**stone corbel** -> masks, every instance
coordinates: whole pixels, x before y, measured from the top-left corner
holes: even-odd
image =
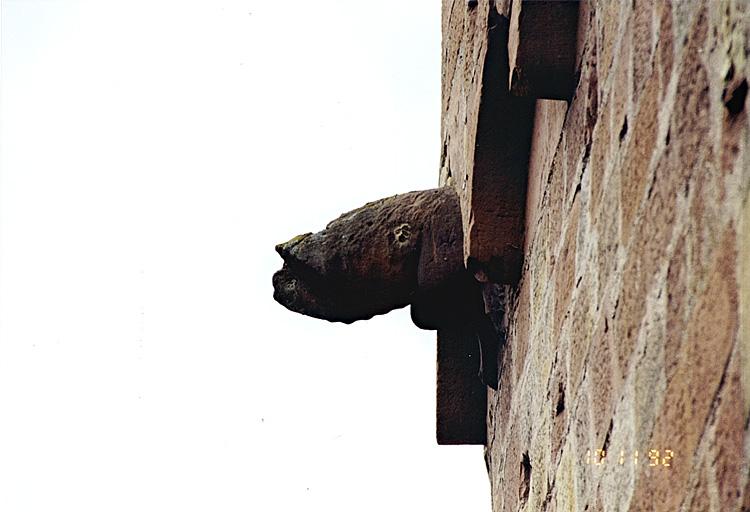
[[[301,235],[275,247],[284,261],[283,268],[273,275],[274,299],[291,311],[328,321],[349,323],[370,318],[407,305],[411,307],[411,317],[416,326],[423,329],[455,329],[471,332],[476,343],[465,350],[475,373],[484,383],[494,387],[497,382],[497,365],[495,333],[484,311],[480,287],[463,265],[463,236],[458,198],[453,188],[445,187],[397,195],[372,202],[342,215],[330,223],[320,232]]]

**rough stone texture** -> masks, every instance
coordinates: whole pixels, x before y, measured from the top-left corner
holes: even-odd
[[[487,399],[486,386],[476,379],[476,368],[480,355],[473,331],[465,325],[443,327],[438,330],[437,343],[437,382],[436,439],[439,445],[468,444],[485,444],[486,438],[485,422]]]
[[[485,305],[479,284],[465,268],[463,256],[463,238],[458,196],[450,186],[436,189],[401,194],[372,202],[340,216],[320,232],[303,234],[277,246],[276,250],[284,260],[283,268],[273,275],[274,299],[290,310],[321,319],[349,323],[410,305],[413,322],[420,328],[438,329],[437,408],[437,439],[439,444],[485,444],[486,385],[497,387],[498,332]]]
[[[516,284],[519,280],[523,256],[523,237],[527,171],[534,107],[534,100],[512,96],[508,90],[509,65],[507,48],[509,33],[509,17],[510,1],[469,3],[463,0],[445,1],[443,17],[442,130],[441,184],[453,186],[459,194],[464,232],[464,257],[469,269],[489,276],[497,282]]]
[[[569,99],[575,86],[575,57],[576,35],[579,4],[578,0],[513,0],[508,47],[510,74],[509,79],[510,90],[515,95],[549,99]]]
[[[435,323],[456,310],[443,305],[454,294],[461,294],[468,282],[462,259],[462,234],[457,196],[450,187],[402,194],[375,201],[340,216],[319,232],[300,235],[275,247],[284,260],[283,268],[273,276],[274,298],[290,310],[321,319],[350,323],[412,304],[415,323],[424,328],[437,328]]]
[[[745,0],[625,1],[596,0],[582,3],[579,24],[579,82],[565,114],[545,105],[548,126],[534,126],[523,272],[504,309],[507,334],[500,364],[499,389],[488,393],[486,458],[495,510],[664,510],[750,510],[750,162],[748,84],[750,77],[750,3]],[[440,180],[459,190],[464,221],[478,215],[468,198],[472,180],[477,88],[482,79],[488,1],[483,1],[471,12],[464,2],[444,0],[443,142],[445,156]],[[495,9],[509,19],[507,4]]]

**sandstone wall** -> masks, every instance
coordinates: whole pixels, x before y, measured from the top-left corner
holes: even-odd
[[[538,101],[530,161],[524,265],[521,280],[506,307],[507,341],[502,355],[500,389],[488,391],[486,456],[495,510],[750,510],[750,223],[750,159],[747,87],[750,74],[750,3],[746,0],[629,1],[601,0],[581,4],[578,60],[580,78],[572,102]],[[464,198],[470,193],[478,88],[483,66],[489,9],[508,17],[508,4],[443,0],[443,160],[440,182],[454,185]],[[474,212],[464,210],[464,222],[470,222]]]

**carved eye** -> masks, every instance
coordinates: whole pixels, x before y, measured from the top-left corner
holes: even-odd
[[[293,292],[296,288],[296,283],[297,283],[296,279],[292,279],[284,287],[287,292]]]
[[[403,244],[407,243],[411,236],[411,231],[409,223],[403,223],[395,228],[393,232],[396,243]]]

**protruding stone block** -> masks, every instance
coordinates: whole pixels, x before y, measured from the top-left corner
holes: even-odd
[[[486,418],[487,388],[477,379],[475,370],[480,356],[475,333],[464,326],[441,328],[437,334],[437,360],[436,437],[439,445],[472,444],[484,444],[486,440]]]
[[[508,69],[507,50],[509,19],[490,9],[488,22],[487,51],[483,68],[481,92],[475,137],[471,154],[472,170],[469,174],[466,202],[462,204],[465,236],[464,248],[468,268],[479,275],[480,279],[505,284],[516,284],[520,277],[524,257],[523,246],[529,157],[534,116],[535,100],[511,95],[507,89],[507,77]]]
[[[526,97],[550,99],[570,99],[574,91],[577,79],[575,72],[576,50],[579,4],[578,0],[514,0],[512,5],[510,30],[507,50],[510,64],[509,87],[512,94]]]

